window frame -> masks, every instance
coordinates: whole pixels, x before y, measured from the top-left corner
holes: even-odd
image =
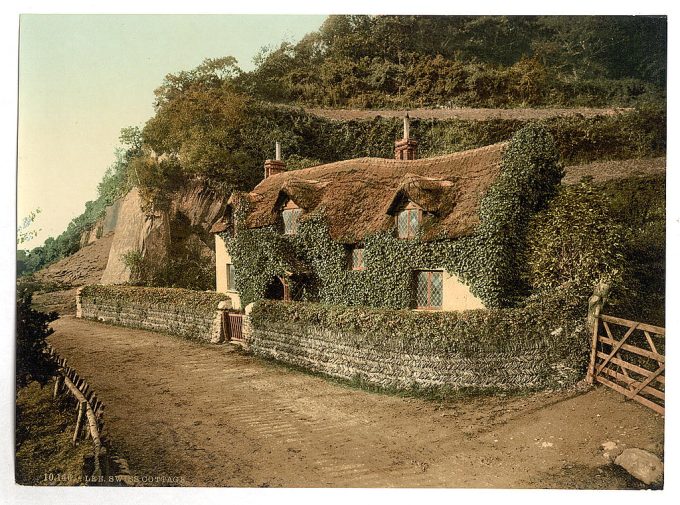
[[[401,207],[395,216],[395,221],[397,232],[397,238],[402,239],[411,239],[416,238],[421,229],[423,217],[423,211],[421,207],[409,200],[405,205]],[[401,231],[399,225],[400,216],[406,214],[406,235],[401,235]],[[417,227],[413,230],[411,215],[416,214]]]
[[[417,310],[430,310],[434,311],[443,309],[444,301],[444,287],[443,280],[444,282],[443,270],[434,269],[430,270],[423,269],[414,271],[414,308]],[[432,305],[432,274],[439,274],[441,281],[441,298],[440,305]],[[419,275],[427,272],[427,305],[420,305],[420,302],[418,294],[418,289]]]
[[[361,245],[356,245],[350,248],[349,257],[349,269],[352,271],[362,271],[366,270],[366,269],[364,252],[365,248],[363,244]],[[360,266],[356,266],[355,261],[355,252],[359,252],[360,262],[359,262]]]
[[[235,271],[233,263],[226,263],[226,285],[227,291],[236,291],[235,284]]]
[[[298,230],[299,226],[299,220],[302,214],[302,208],[300,207],[291,200],[288,200],[281,210],[281,214],[283,233],[285,235],[297,235]],[[290,224],[291,222],[291,227],[289,228],[286,227],[286,218],[285,218],[287,211],[291,216]]]

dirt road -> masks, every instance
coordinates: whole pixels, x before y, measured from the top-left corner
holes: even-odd
[[[408,110],[410,117],[424,119],[440,119],[482,120],[497,119],[536,120],[559,116],[569,116],[578,114],[588,117],[603,115],[608,116],[626,112],[632,110],[624,108],[599,108],[578,107],[574,108],[509,108],[505,109],[493,108],[417,108]],[[371,119],[379,116],[387,118],[392,117],[403,117],[405,110],[332,109],[312,108],[306,108],[308,113],[334,120],[358,120]]]
[[[166,335],[87,322],[67,316],[55,322],[50,342],[89,381],[106,405],[106,430],[137,476],[181,478],[181,485],[199,486],[358,487],[458,487],[619,488],[637,485],[618,468],[606,465],[599,447],[602,442],[615,439],[634,447],[659,447],[663,440],[663,418],[603,387],[587,392],[467,399],[444,403],[370,393],[345,387],[324,379],[294,371],[233,350],[229,345],[209,346]]]

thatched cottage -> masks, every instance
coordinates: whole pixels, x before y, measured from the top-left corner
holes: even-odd
[[[278,147],[276,159],[265,161],[264,179],[251,192],[231,195],[225,218],[212,228],[215,234],[217,291],[229,294],[235,308],[241,308],[242,298],[235,281],[239,274],[226,244],[236,228],[234,206],[237,196],[248,203],[248,210],[241,224],[245,230],[270,229],[284,237],[295,237],[301,225],[317,216],[322,217],[332,241],[346,255],[342,265],[334,268],[346,270],[321,278],[320,283],[337,282],[331,303],[372,304],[355,300],[362,288],[361,283],[373,283],[376,276],[362,275],[381,251],[365,254],[366,240],[378,233],[390,234],[399,241],[417,241],[424,244],[456,241],[473,234],[480,224],[480,201],[500,175],[502,156],[508,142],[431,158],[417,159],[417,142],[409,137],[409,125],[406,117],[403,139],[395,143],[395,159],[361,158],[326,164],[300,170],[286,171]],[[407,273],[408,281],[399,273],[399,283],[411,291],[405,304],[414,309],[435,310],[461,310],[485,307],[485,302],[454,268],[420,261]],[[314,268],[302,260],[272,277],[260,296],[278,299],[295,299],[290,279],[304,279]],[[266,251],[242,251],[241,253],[267,255]],[[317,264],[327,269],[328,259],[319,259]]]

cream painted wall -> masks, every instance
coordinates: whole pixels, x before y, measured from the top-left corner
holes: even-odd
[[[225,293],[230,297],[233,309],[240,310],[241,308],[240,294],[236,291],[231,291],[227,289],[227,265],[232,263],[231,257],[227,249],[225,242],[219,235],[215,234],[215,245],[216,283],[216,291],[219,292]]]
[[[443,297],[442,310],[449,311],[455,311],[477,309],[484,309],[485,307],[482,301],[470,292],[469,288],[459,280],[457,276],[449,274],[445,269],[443,275]]]

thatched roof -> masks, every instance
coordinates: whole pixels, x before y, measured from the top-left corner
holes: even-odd
[[[385,212],[390,215],[394,215],[404,203],[411,201],[417,204],[425,211],[440,216],[448,215],[453,209],[457,200],[457,191],[459,186],[457,177],[452,177],[451,180],[421,176],[408,172],[402,179],[394,196]]]
[[[332,238],[342,243],[353,243],[362,240],[371,233],[389,230],[394,224],[393,214],[405,199],[410,199],[433,215],[425,238],[453,238],[470,234],[479,222],[478,211],[480,200],[499,174],[502,152],[508,143],[500,143],[481,148],[432,158],[408,161],[372,158],[353,159],[274,175],[264,180],[247,195],[252,209],[246,220],[246,227],[255,228],[276,224],[283,203],[289,198],[304,210],[303,219],[321,212],[325,214]]]

